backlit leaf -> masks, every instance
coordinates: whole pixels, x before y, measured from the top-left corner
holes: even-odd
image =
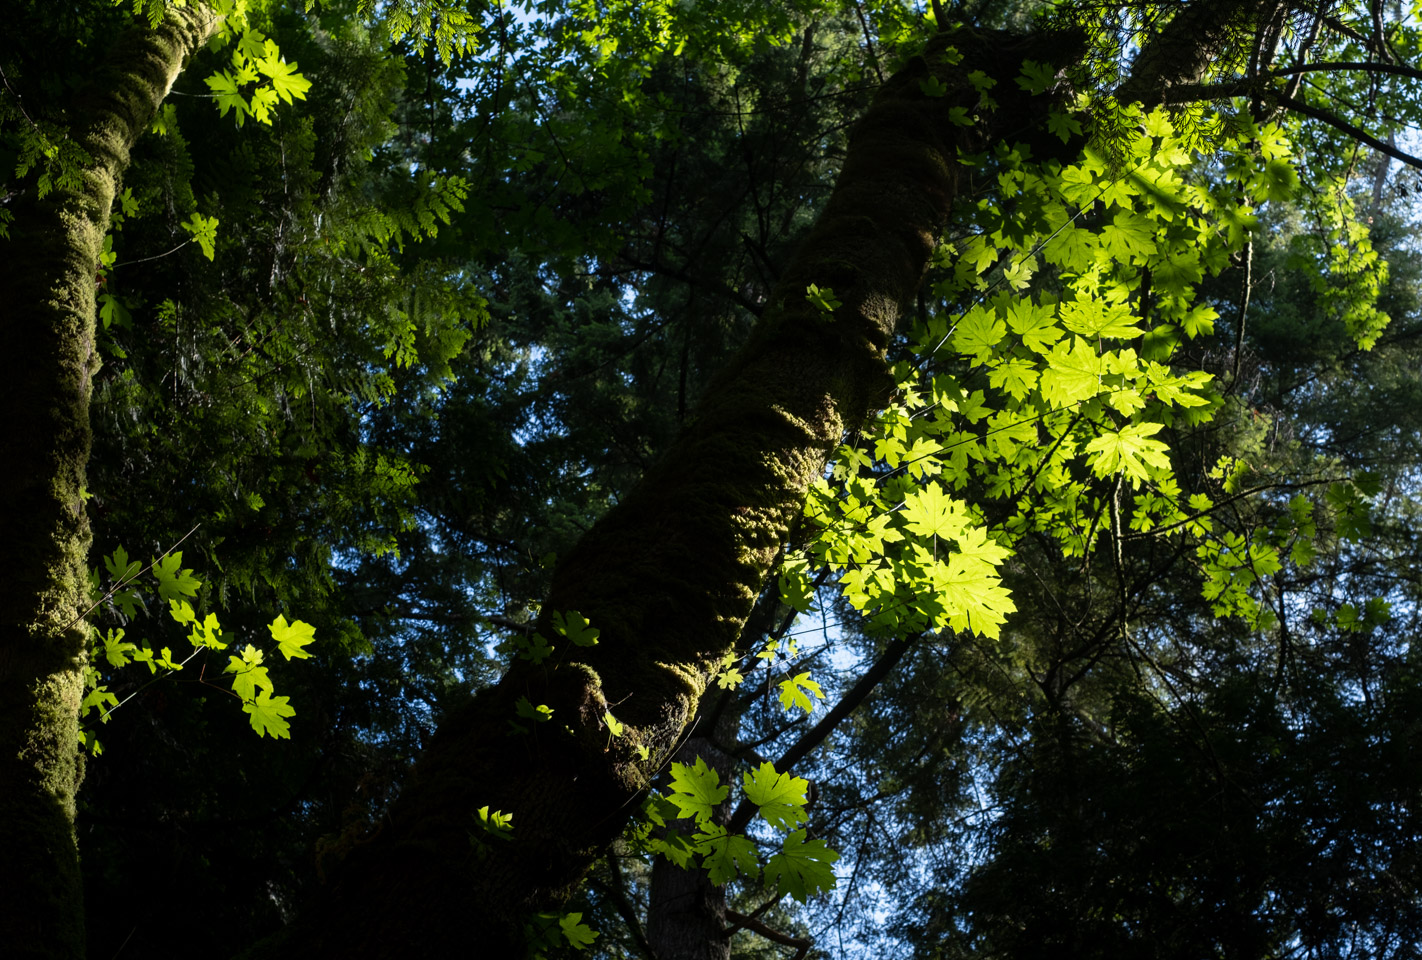
[[[694,817],[699,823],[710,821],[716,806],[723,802],[729,793],[729,786],[720,784],[718,772],[708,767],[703,757],[698,757],[692,766],[674,762],[671,767],[672,774],[671,787],[672,792],[667,798],[680,809],[682,817]]]
[[[808,781],[785,773],[777,773],[772,764],[766,760],[754,771],[743,774],[743,783],[747,798],[759,807],[761,816],[771,825],[781,829],[788,829],[806,821],[807,815],[804,808],[807,802]]]
[[[811,896],[834,888],[836,881],[831,867],[839,858],[839,853],[828,848],[823,840],[806,840],[806,830],[797,830],[786,836],[782,851],[772,856],[766,866],[764,872],[766,883],[775,884],[780,896],[788,894],[803,904]]]
[[[299,620],[288,624],[284,615],[278,615],[267,628],[278,645],[278,649],[288,661],[295,659],[308,659],[312,655],[303,648],[314,641],[314,626]]]
[[[264,690],[254,699],[243,703],[243,710],[248,713],[252,728],[260,735],[273,737],[275,739],[290,739],[289,725],[286,719],[296,714],[294,708],[289,706],[289,696],[272,697],[268,691]]]
[[[816,699],[823,699],[823,693],[819,684],[810,678],[810,672],[803,672],[778,684],[781,689],[779,699],[783,707],[787,712],[797,705],[807,713],[813,712],[813,702],[810,698],[811,693]]]

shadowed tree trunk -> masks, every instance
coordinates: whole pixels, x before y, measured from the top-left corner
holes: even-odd
[[[1024,58],[1062,65],[1080,53],[1076,41],[1058,36],[1019,36],[963,29],[941,35],[888,81],[853,134],[838,185],[817,225],[790,264],[751,340],[709,388],[684,434],[638,487],[599,523],[559,565],[538,629],[556,648],[543,664],[517,660],[506,677],[444,723],[374,838],[349,850],[323,899],[277,951],[284,955],[388,957],[447,953],[473,934],[490,957],[521,954],[523,921],[538,911],[555,909],[635,810],[650,781],[676,747],[721,656],[732,648],[809,489],[840,439],[882,402],[891,383],[883,353],[900,317],[910,306],[966,170],[957,158],[1034,131],[1044,120],[1050,96],[1026,97],[1014,82]],[[980,97],[967,75],[978,69],[998,78],[999,109],[971,128],[951,123],[952,108],[975,109]],[[551,615],[575,611],[602,632],[597,646],[581,648],[559,640]],[[474,811],[483,806],[513,814],[514,843],[485,842]],[[551,720],[511,734],[523,698],[552,709]],[[831,291],[843,304],[828,317],[805,298],[809,284]],[[611,702],[628,730],[623,738],[611,738],[601,719]],[[947,86],[946,96],[929,96],[923,84],[933,76]],[[944,55],[951,44],[963,57],[955,65]]]
[[[0,389],[6,415],[0,433],[0,545],[0,845],[0,942],[7,957],[82,957],[84,946],[83,903],[74,833],[75,794],[83,775],[77,722],[85,684],[88,527],[84,503],[85,470],[90,447],[89,408],[91,377],[98,363],[94,350],[95,292],[100,255],[115,193],[134,142],[147,129],[187,57],[204,43],[216,25],[203,6],[171,11],[158,30],[133,29],[116,40],[103,67],[69,110],[70,138],[89,158],[75,185],[63,182],[41,200],[33,176],[6,207],[13,213],[9,239],[0,244],[0,350],[11,362]]]
[[[656,960],[729,960],[731,942],[727,930],[725,887],[711,884],[708,873],[697,865],[681,868],[659,856],[652,865],[646,932]],[[732,782],[737,762],[726,750],[735,744],[740,719],[734,695],[713,696],[708,692],[692,732],[674,756],[675,761],[693,766],[698,758],[717,771],[721,784]],[[724,826],[730,815],[730,796],[717,809],[713,820]]]
[[[1082,55],[1078,36],[1011,34],[962,28],[941,34],[886,82],[853,134],[837,186],[813,231],[786,270],[750,340],[709,388],[682,436],[626,499],[600,521],[559,565],[537,629],[556,649],[541,665],[519,659],[501,680],[444,723],[373,838],[352,848],[303,922],[263,951],[282,956],[335,955],[370,958],[450,953],[475,935],[487,956],[520,956],[526,919],[559,906],[630,817],[691,719],[721,656],[732,648],[807,493],[837,443],[883,401],[890,383],[883,352],[900,318],[909,308],[960,187],[960,157],[1026,136],[1037,142],[1053,95],[1026,97],[1014,81],[1025,58],[1062,67]],[[978,69],[995,78],[999,108],[968,128],[951,122],[952,108],[976,109],[980,96],[967,76]],[[1197,80],[1208,61],[1185,55],[1177,72],[1148,45],[1142,56],[1156,85]],[[598,646],[578,648],[557,637],[553,614],[579,612],[602,632]],[[484,806],[514,815],[512,843],[483,841],[475,811]],[[1191,50],[1184,36],[1217,46],[1215,30],[1200,36],[1195,20],[1183,17],[1176,33],[1167,24],[1158,42]],[[1232,23],[1259,6],[1254,0],[1210,0],[1211,22]],[[523,700],[551,710],[551,720],[510,732]],[[843,303],[828,317],[805,298],[811,283]],[[612,739],[602,720],[612,703],[627,735]],[[930,96],[930,77],[947,87],[944,96]]]
[[[1076,38],[962,30],[940,35],[886,83],[854,134],[835,193],[778,286],[753,337],[708,391],[681,438],[639,486],[561,562],[537,628],[556,650],[540,663],[523,660],[444,724],[375,835],[351,848],[302,922],[263,950],[304,957],[521,956],[525,922],[538,911],[556,910],[635,810],[651,779],[677,745],[721,656],[732,648],[812,483],[841,437],[880,405],[890,384],[883,350],[914,295],[959,191],[960,156],[1040,130],[1051,96],[1026,97],[1014,82],[1023,58],[1065,66],[1082,52]],[[0,940],[14,956],[81,956],[82,910],[73,837],[74,793],[81,777],[76,721],[83,692],[85,565],[89,536],[83,505],[97,266],[111,204],[133,141],[147,127],[185,59],[216,27],[203,5],[169,6],[161,26],[120,37],[90,89],[69,113],[72,136],[91,158],[76,186],[11,199],[11,239],[0,252],[0,286],[6,297],[0,339],[13,363],[0,393],[9,406],[0,446],[5,458],[0,614]],[[1205,64],[1201,55],[1154,56],[1150,44],[1142,55],[1151,88],[1196,79]],[[975,109],[980,96],[967,75],[979,69],[996,78],[999,108],[968,128],[952,123],[953,108]],[[553,614],[574,612],[602,631],[598,646],[574,647],[555,632]],[[513,815],[513,843],[484,833],[476,812],[484,806]],[[1249,0],[1208,0],[1209,23],[1227,24],[1260,4]],[[1180,51],[1215,50],[1186,15]],[[843,301],[831,317],[805,299],[810,283]],[[553,711],[547,723],[518,719],[524,701]],[[602,720],[610,703],[628,731],[613,739]],[[931,97],[924,82],[934,77],[947,93]]]

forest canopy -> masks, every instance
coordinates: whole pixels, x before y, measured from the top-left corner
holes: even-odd
[[[486,957],[1375,958],[1412,956],[1422,939],[1422,651],[1418,651],[1422,439],[1421,26],[1417,4],[1187,0],[1169,3],[657,0],[7,0],[0,52],[0,335],[4,351],[0,558],[0,940],[13,957]]]

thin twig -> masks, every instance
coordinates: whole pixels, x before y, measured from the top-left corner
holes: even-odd
[[[145,568],[135,573],[132,577],[126,578],[117,583],[86,610],[67,625],[65,631],[71,629],[90,615],[95,610],[120,590],[154,568],[160,560],[168,556],[197,530],[202,524],[196,524],[180,539],[161,554]]]
[[[189,239],[171,249],[163,253],[139,259],[117,262],[107,269],[112,270],[122,266],[128,266],[152,261],[166,257],[180,250],[194,242],[194,239]]]

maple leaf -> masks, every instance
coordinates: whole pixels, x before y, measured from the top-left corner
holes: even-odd
[[[1016,79],[1017,84],[1024,90],[1030,94],[1036,94],[1041,92],[1051,85],[1055,77],[1055,70],[1052,66],[1028,59],[1022,62],[1021,73]]]
[[[704,829],[693,837],[696,847],[705,851],[701,864],[709,873],[709,878],[713,884],[723,885],[739,874],[750,877],[759,876],[759,865],[755,844],[746,837],[738,834],[729,834],[723,826],[708,823]]]
[[[801,613],[808,613],[814,604],[814,590],[810,575],[808,559],[802,557],[787,557],[783,564],[779,573],[779,585],[782,601]]]
[[[264,56],[255,60],[256,68],[264,75],[270,78],[271,87],[284,102],[291,103],[294,99],[305,99],[305,95],[312,83],[296,72],[297,64],[294,62],[288,63],[281,59],[279,51],[274,41],[267,40],[264,45]]]
[[[1029,287],[1031,278],[1038,268],[1034,255],[1023,258],[1015,260],[1003,268],[1002,280],[1015,290],[1022,291]]]
[[[1041,373],[1040,384],[1043,397],[1055,408],[1064,408],[1094,397],[1100,390],[1099,378],[1105,371],[1101,359],[1090,345],[1080,337],[1073,337],[1070,344],[1065,342],[1057,344],[1047,356],[1048,368]]]
[[[99,686],[90,692],[81,704],[81,716],[93,710],[100,710],[102,721],[107,722],[107,716],[119,703],[118,698],[103,686]]]
[[[275,739],[290,739],[289,726],[285,718],[294,716],[296,710],[289,706],[289,696],[274,697],[264,689],[255,699],[244,702],[243,710],[250,715],[250,722],[254,730],[260,735],[269,735]]]
[[[1101,190],[1096,186],[1096,177],[1091,170],[1079,165],[1073,165],[1063,169],[1060,175],[1061,183],[1060,192],[1065,200],[1080,207],[1084,207],[1095,202]]]
[[[966,511],[962,504],[947,494],[936,480],[905,498],[904,514],[910,532],[923,537],[936,536],[954,540],[966,526],[968,519]]]
[[[1152,277],[1155,287],[1162,295],[1187,297],[1193,292],[1193,285],[1201,281],[1203,277],[1203,270],[1198,252],[1191,250],[1175,250],[1151,265]]]
[[[685,869],[689,867],[696,851],[689,837],[682,833],[675,831],[667,831],[662,838],[653,839],[649,845],[649,851],[655,854],[660,854],[678,867]]]
[[[811,895],[833,889],[836,883],[831,865],[839,859],[839,853],[828,848],[823,840],[806,840],[807,832],[799,829],[786,836],[782,851],[771,857],[764,870],[766,883],[776,883],[781,896],[788,894],[803,904]]]
[[[574,949],[583,950],[594,942],[599,934],[586,925],[581,923],[583,914],[579,912],[574,912],[562,916],[559,920],[559,925],[564,937]]]
[[[181,568],[182,552],[174,552],[153,562],[152,572],[158,583],[158,592],[161,599],[172,600],[185,596],[195,596],[202,582],[192,576],[193,570]]]
[[[761,816],[771,825],[781,829],[791,828],[807,820],[807,814],[804,808],[807,802],[808,780],[785,773],[778,773],[770,762],[766,761],[756,771],[743,774],[743,782],[747,798],[759,807]]]
[[[823,693],[819,684],[810,678],[809,671],[800,673],[788,680],[779,683],[781,690],[779,697],[781,704],[787,712],[795,706],[799,706],[807,713],[813,712],[813,702],[805,691],[810,691],[817,699],[823,699]]]
[[[1094,233],[1069,224],[1062,227],[1047,240],[1043,247],[1042,252],[1046,260],[1068,271],[1078,273],[1086,271],[1092,264],[1095,259],[1099,241]]]
[[[240,92],[237,79],[224,70],[207,77],[204,81],[212,91],[221,116],[226,116],[231,109],[236,111],[236,121],[239,128],[243,125],[245,117],[250,111],[247,102]]]
[[[1089,442],[1085,449],[1094,473],[1103,478],[1122,472],[1130,479],[1134,489],[1141,480],[1150,480],[1160,471],[1170,470],[1168,447],[1162,442],[1151,437],[1164,426],[1157,421],[1125,426],[1121,431],[1104,435]]]
[[[266,46],[270,41],[260,30],[249,26],[243,32],[237,43],[237,49],[245,58],[254,59],[260,58],[265,54]]]
[[[512,819],[514,815],[495,810],[491,812],[489,806],[484,805],[477,812],[484,830],[498,839],[507,841],[513,839]]]
[[[1117,213],[1112,222],[1101,229],[1102,244],[1117,262],[1144,262],[1145,258],[1156,251],[1155,226],[1146,218],[1133,212],[1124,210]]]
[[[597,644],[600,631],[590,627],[590,622],[576,611],[570,611],[566,613],[560,612],[554,612],[552,616],[553,627],[556,632],[566,637],[577,646],[593,646]]]
[[[286,660],[311,658],[311,654],[303,648],[314,641],[314,626],[299,620],[288,624],[283,614],[278,616],[268,627],[270,633]]]
[[[971,356],[979,363],[987,361],[993,353],[993,347],[1006,335],[1006,326],[1002,321],[979,305],[975,305],[958,322],[952,338],[953,347],[960,353]]]
[[[216,217],[205,217],[195,211],[186,222],[179,225],[192,235],[194,241],[198,243],[205,257],[210,260],[214,260],[215,254],[216,230],[219,222]]]
[[[249,644],[241,652],[241,656],[229,656],[229,663],[223,673],[234,673],[232,683],[233,691],[244,701],[256,699],[259,689],[269,694],[274,692],[274,686],[268,675],[268,669],[262,665],[264,657],[263,652]]]
[[[544,704],[535,705],[525,696],[516,701],[516,714],[520,717],[538,722],[545,722],[551,719],[554,709]]]
[[[965,559],[971,559],[992,568],[999,567],[1013,552],[989,537],[986,529],[981,527],[972,527],[967,529],[957,539],[957,555]]]
[[[269,86],[263,86],[255,89],[252,94],[251,105],[251,111],[254,117],[261,123],[270,125],[271,121],[270,114],[272,109],[278,103],[278,93]]]
[[[1021,337],[1024,345],[1034,352],[1040,354],[1045,353],[1051,345],[1064,336],[1064,332],[1056,323],[1054,304],[1035,304],[1029,299],[1018,299],[1007,305],[1007,323],[1012,332]]]
[[[130,661],[130,655],[138,650],[137,645],[122,640],[126,632],[121,628],[110,629],[104,639],[104,650],[105,658],[111,666],[117,668],[127,665]]]
[[[725,800],[729,792],[729,787],[720,784],[718,772],[707,766],[704,758],[698,757],[693,766],[676,763],[672,764],[672,794],[667,798],[679,808],[682,817],[693,817],[700,823],[709,823],[715,808]]]
[[[1157,107],[1151,111],[1146,118],[1143,128],[1146,134],[1153,137],[1167,137],[1174,133],[1174,128],[1165,109]]]
[[[1005,550],[986,540],[985,534],[982,542],[974,544],[968,552],[956,552],[949,557],[947,563],[934,564],[931,575],[934,592],[943,602],[949,626],[956,630],[968,629],[977,634],[991,638],[998,637],[1007,614],[1016,610],[1015,603],[997,575],[993,559]]]
[[[195,647],[205,647],[216,650],[222,650],[227,648],[228,644],[220,640],[222,631],[215,613],[208,613],[201,624],[196,622],[195,615],[192,620],[193,625],[189,638]],[[189,606],[187,612],[192,613]]]
[[[990,368],[988,377],[990,385],[998,389],[1005,389],[1008,394],[1019,400],[1025,399],[1037,385],[1038,373],[1033,364],[1023,359],[1012,359]]]
[[[972,264],[977,274],[983,273],[996,263],[998,256],[997,247],[982,236],[975,236],[963,247],[962,260],[967,263]]]
[[[141,572],[141,564],[137,561],[130,561],[124,548],[120,547],[115,549],[111,557],[104,557],[104,563],[112,578],[119,583],[131,580]]]
[[[678,815],[678,808],[669,800],[655,792],[650,792],[643,802],[641,813],[647,822],[658,827],[665,827],[668,821],[676,819]]]
[[[514,643],[518,651],[518,656],[529,660],[538,665],[553,654],[553,648],[541,634],[536,633],[530,638],[520,637],[515,639]]]
[[[1144,332],[1136,325],[1128,307],[1118,304],[1109,304],[1094,300],[1074,300],[1061,303],[1059,309],[1063,324],[1071,331],[1090,337],[1125,339],[1141,336]]]
[[[195,612],[192,607],[186,600],[176,599],[169,599],[171,618],[180,625],[193,624],[197,623]]]
[[[99,315],[105,330],[111,326],[128,327],[131,321],[131,315],[120,300],[111,294],[101,294],[99,299],[101,306]]]
[[[724,689],[734,689],[745,680],[745,676],[736,667],[728,667],[717,674],[716,681],[719,688]]]
[[[1081,136],[1083,131],[1079,121],[1064,110],[1049,110],[1047,124],[1049,132],[1058,136],[1064,144],[1074,135]]]

